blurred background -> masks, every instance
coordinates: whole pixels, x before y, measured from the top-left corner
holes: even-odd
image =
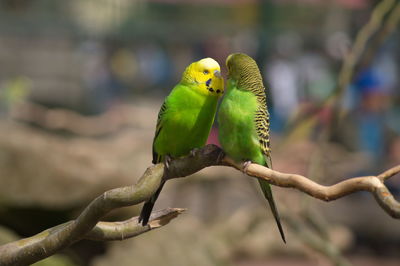
[[[289,0],[273,1],[251,0],[88,0],[84,1],[24,0],[0,0],[0,244],[31,235],[76,217],[89,202],[106,190],[135,183],[151,162],[151,148],[157,113],[164,98],[178,81],[186,65],[205,57],[213,57],[224,67],[225,58],[232,52],[245,52],[257,60],[265,80],[271,116],[273,161],[275,170],[305,175],[318,182],[328,185],[353,176],[378,174],[385,169],[400,163],[400,34],[399,29],[400,1],[390,0]],[[328,203],[322,202],[291,189],[274,188],[276,201],[282,217],[288,243],[283,245],[271,214],[254,181],[231,169],[214,167],[202,171],[192,177],[168,182],[155,208],[183,207],[189,210],[165,227],[129,240],[107,243],[83,241],[36,265],[227,265],[248,266],[271,265],[400,265],[400,229],[398,222],[387,215],[368,193],[359,193]],[[140,205],[112,212],[106,220],[122,220],[139,214]],[[400,179],[395,177],[388,184],[396,197],[400,199]],[[209,137],[209,143],[217,143],[217,124]]]

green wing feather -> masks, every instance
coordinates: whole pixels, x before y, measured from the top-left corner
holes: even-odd
[[[259,104],[257,110],[255,114],[255,118],[256,130],[258,137],[262,154],[264,155],[266,163],[267,168],[272,168],[270,143],[270,129],[269,114],[267,110],[265,96],[262,98],[258,97],[258,100]]]
[[[229,55],[226,61],[229,79],[228,84],[228,89],[220,106],[219,117],[220,128],[219,133],[221,144],[227,154],[236,160],[249,160],[266,166],[272,169],[270,142],[269,135],[269,115],[267,110],[265,89],[263,83],[261,74],[256,62],[250,57],[244,54],[236,54]],[[259,180],[262,191],[265,197],[268,201],[277,224],[279,231],[284,242],[285,238],[276,206],[273,197],[270,184],[264,180]]]
[[[161,162],[163,158],[156,152],[154,144],[156,140],[162,129],[164,120],[165,120],[165,113],[167,109],[167,98],[163,103],[159,111],[157,119],[155,136],[154,136],[152,148],[153,159],[152,162],[154,164],[160,163]]]
[[[206,58],[191,64],[185,70],[180,81],[172,90],[163,103],[158,114],[156,128],[152,146],[153,160],[154,164],[166,161],[168,157],[177,158],[189,154],[192,149],[201,147],[205,144],[213,122],[219,97],[223,91],[223,80],[220,75],[220,68],[218,63],[214,60],[210,58]],[[162,181],[157,191],[143,206],[139,219],[142,224],[146,225],[148,221],[155,202],[165,182],[166,181]]]
[[[271,151],[270,144],[270,127],[269,114],[266,107],[266,103],[265,92],[263,97],[257,96],[259,104],[255,115],[256,131],[259,138],[260,148],[265,160],[265,164],[268,168],[272,169]],[[264,180],[258,179],[261,188],[264,195],[268,201],[283,241],[286,243],[284,232],[281,224],[279,214],[276,206],[274,200],[270,184]]]
[[[163,127],[163,124],[165,120],[165,113],[167,110],[167,102],[168,98],[166,98],[166,99],[163,103],[158,114],[156,126],[156,131],[154,136],[152,149],[153,157],[152,163],[155,164],[162,162],[163,158],[164,157],[160,155],[156,152],[154,144]],[[143,205],[139,218],[139,222],[143,222],[142,223],[143,226],[147,224],[149,220],[152,210],[159,195],[166,181],[162,181],[159,187],[152,197]]]

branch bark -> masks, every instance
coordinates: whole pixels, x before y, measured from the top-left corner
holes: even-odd
[[[91,202],[77,219],[44,231],[34,236],[0,246],[0,265],[25,265],[33,263],[49,256],[81,239],[87,239],[103,241],[112,240],[120,240],[133,237],[164,225],[184,211],[183,209],[169,209],[153,213],[149,224],[144,227],[137,223],[137,217],[121,222],[98,222],[102,217],[110,211],[117,208],[138,204],[149,199],[156,190],[163,179],[167,180],[191,175],[206,167],[219,165],[233,167],[252,177],[263,179],[276,186],[295,188],[315,198],[327,201],[334,200],[358,191],[367,191],[373,194],[379,205],[390,215],[395,219],[400,219],[400,204],[393,196],[384,184],[386,180],[400,172],[400,165],[392,168],[377,176],[367,176],[350,178],[330,186],[321,185],[303,176],[295,174],[282,173],[256,164],[250,164],[246,166],[243,162],[238,163],[226,156],[220,148],[214,145],[208,145],[203,148],[195,151],[191,155],[173,160],[166,171],[163,163],[149,167],[135,185],[109,190]]]

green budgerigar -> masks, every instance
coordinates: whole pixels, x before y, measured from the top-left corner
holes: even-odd
[[[159,111],[153,143],[153,164],[166,161],[170,158],[175,158],[187,155],[195,148],[199,148],[205,145],[213,123],[216,111],[218,100],[224,93],[224,82],[220,72],[220,66],[213,58],[205,58],[189,65],[185,70],[180,81],[166,98]],[[144,204],[140,215],[139,220],[143,225],[147,224],[154,205],[164,184],[164,181],[151,199]]]
[[[236,161],[243,161],[256,163],[271,168],[272,166],[269,133],[269,115],[266,104],[266,96],[261,74],[256,63],[252,58],[245,54],[239,53],[229,55],[226,61],[228,71],[227,90],[221,104],[218,115],[219,133],[219,140],[225,153]],[[286,242],[279,216],[272,194],[271,188],[268,182],[259,179],[260,186],[264,195],[268,201],[280,232],[283,241]]]

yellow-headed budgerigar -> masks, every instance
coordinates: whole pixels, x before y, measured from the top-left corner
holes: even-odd
[[[219,131],[219,140],[226,154],[236,161],[240,161],[253,162],[271,168],[272,168],[269,132],[269,115],[266,104],[266,96],[261,74],[255,61],[246,54],[237,53],[229,55],[226,61],[228,72],[227,90],[221,104],[218,115]],[[271,188],[268,182],[259,179],[260,186],[264,195],[268,201],[280,232],[282,238],[285,243],[285,238],[277,209],[275,205],[272,193]]]
[[[216,111],[218,100],[223,94],[224,90],[224,83],[220,71],[220,66],[213,58],[205,58],[189,65],[183,73],[181,81],[177,84],[166,98],[159,111],[153,143],[153,163],[168,162],[169,157],[174,158],[190,154],[193,149],[201,147],[205,145],[213,123]],[[161,192],[164,181],[151,199],[144,204],[139,219],[142,224],[146,225],[156,200]]]

